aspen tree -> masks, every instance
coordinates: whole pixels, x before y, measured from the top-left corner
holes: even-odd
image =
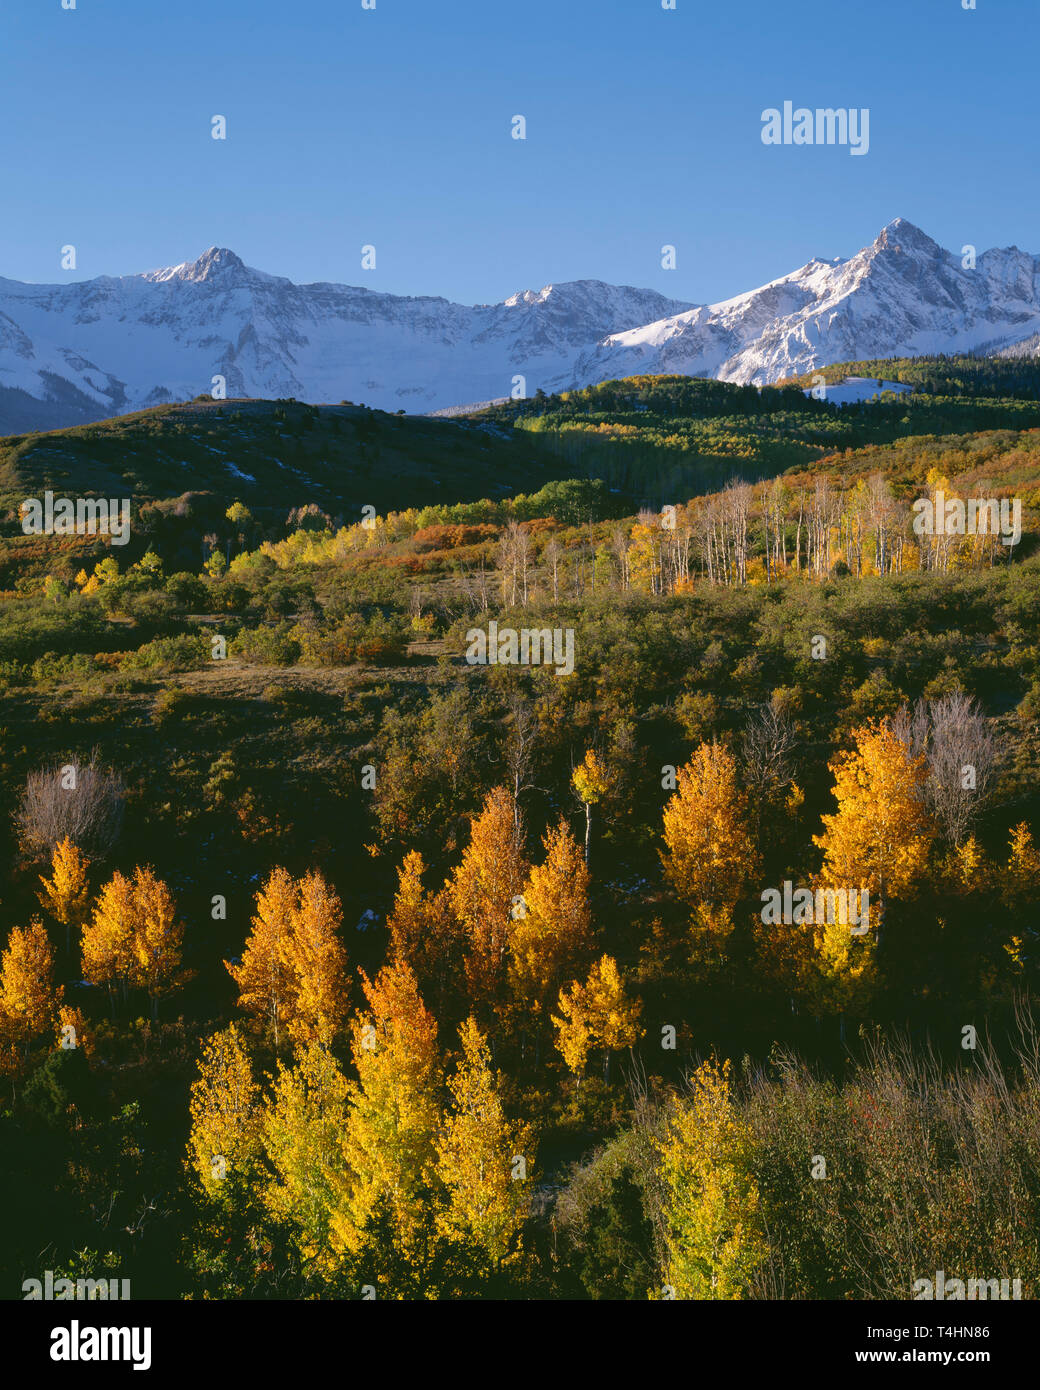
[[[9,1038],[23,1049],[26,1056],[34,1040],[52,1029],[58,1001],[53,979],[54,963],[53,949],[46,931],[40,919],[34,919],[28,928],[13,929],[0,962],[0,1019]]]
[[[462,964],[460,929],[454,914],[450,891],[446,888],[436,893],[425,891],[422,881],[426,866],[420,853],[413,851],[407,854],[398,871],[398,888],[387,924],[390,935],[389,959],[408,962],[423,990],[434,990],[439,1008],[445,1008],[457,972]]]
[[[345,1152],[354,1177],[348,1222],[341,1226],[341,1236],[348,1248],[357,1249],[363,1242],[363,1229],[382,1200],[387,1204],[397,1240],[404,1249],[421,1222],[435,1156],[434,1142],[440,1123],[439,1091],[440,1073],[436,1023],[419,995],[413,972],[405,962],[386,965],[372,981],[361,971],[366,1007],[354,1018],[351,1047],[358,1079],[349,1086],[349,1110],[346,1125]]]
[[[520,1233],[529,1210],[530,1170],[533,1160],[531,1127],[507,1121],[499,1092],[498,1079],[491,1068],[487,1042],[472,1015],[459,1028],[463,1052],[457,1071],[447,1084],[452,1098],[440,1137],[436,1140],[436,1171],[449,1197],[437,1223],[446,1234],[467,1236],[482,1246],[495,1266],[516,1253]],[[516,1161],[522,1161],[527,1177],[517,1178]]]
[[[731,1098],[728,1060],[720,1066],[714,1059],[700,1065],[691,1079],[692,1097],[674,1102],[663,1137],[656,1141],[666,1193],[665,1205],[667,1258],[665,1281],[682,1299],[737,1300],[746,1296],[750,1279],[765,1255],[758,1188],[746,1164],[750,1140],[747,1128],[738,1116]]]
[[[312,871],[299,881],[296,902],[291,913],[291,929],[284,943],[284,956],[287,973],[297,986],[288,1031],[297,1045],[316,1041],[328,1045],[341,1030],[347,1007],[346,953],[337,935],[342,925],[342,908],[338,897],[319,872]]]
[[[257,1179],[260,1150],[260,1091],[245,1042],[235,1023],[209,1037],[198,1066],[199,1075],[192,1084],[190,1094],[191,1133],[189,1143],[189,1163],[204,1191],[212,1200],[227,1205],[242,1197],[244,1188],[248,1189]]]
[[[522,894],[524,912],[515,919],[512,927],[510,972],[514,994],[526,1011],[538,1015],[564,979],[571,978],[587,966],[591,943],[591,916],[588,899],[589,876],[582,852],[563,819],[544,836],[544,863],[531,869]]]
[[[454,912],[466,931],[468,948],[465,965],[471,1000],[477,1005],[488,1005],[498,1001],[505,975],[505,960],[516,903],[520,897],[528,867],[522,852],[522,838],[515,825],[513,799],[507,788],[498,786],[487,795],[481,812],[472,821],[470,842],[448,887]]]
[[[117,988],[125,1001],[135,962],[134,945],[136,906],[132,881],[117,870],[100,891],[91,918],[84,924],[81,939],[81,955],[84,978],[93,984],[106,986],[112,1002]]]
[[[590,1048],[597,1045],[604,1049],[604,1080],[609,1081],[610,1059],[613,1052],[634,1046],[642,1031],[639,1025],[642,1002],[627,995],[616,961],[608,955],[604,955],[592,967],[584,984],[574,982],[559,994],[558,1005],[562,1017],[553,1014],[552,1021],[557,1029],[557,1047],[569,1068],[580,1081]]]
[[[55,846],[52,854],[51,877],[39,876],[43,891],[37,894],[42,907],[60,924],[66,928],[66,954],[71,950],[71,933],[73,927],[80,928],[87,915],[89,887],[87,877],[89,861],[68,836]]]
[[[572,784],[578,798],[584,807],[586,822],[585,847],[584,851],[586,864],[589,862],[592,820],[592,806],[600,802],[611,788],[611,778],[606,765],[595,751],[591,749],[586,752],[583,762],[572,772]]]
[[[330,1051],[315,1041],[304,1048],[291,1069],[280,1062],[272,1089],[261,1116],[261,1135],[271,1176],[263,1192],[263,1204],[272,1217],[290,1227],[302,1258],[320,1272],[329,1273],[337,1267],[343,1248],[337,1234],[337,1221],[346,1203],[352,1178],[343,1150],[347,1083]]]
[[[224,962],[239,990],[239,1007],[270,1028],[276,1053],[280,1047],[285,1028],[292,1015],[297,989],[296,978],[287,963],[287,945],[297,905],[297,891],[289,872],[280,867],[273,870],[256,897],[256,912],[239,966]]]
[[[183,936],[183,923],[177,919],[175,902],[167,885],[148,867],[135,869],[132,890],[134,917],[133,945],[134,965],[132,975],[133,982],[146,990],[151,1002],[153,1020],[157,1018],[159,999],[182,984],[181,967]]]
[[[676,791],[664,809],[665,852],[661,856],[666,877],[681,898],[712,915],[728,919],[757,865],[757,852],[750,829],[746,800],[738,785],[735,759],[727,748],[716,742],[700,744],[688,762],[676,771]]]
[[[825,886],[870,891],[872,915],[876,904],[878,930],[875,935],[879,943],[888,899],[909,897],[926,871],[935,828],[924,804],[922,786],[927,775],[924,755],[913,756],[886,723],[872,723],[853,730],[855,748],[838,756],[828,765],[835,778],[833,794],[839,806],[835,814],[822,816],[824,833],[813,840],[824,853],[822,877]]]

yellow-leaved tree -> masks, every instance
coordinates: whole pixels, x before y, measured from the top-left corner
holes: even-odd
[[[513,797],[506,787],[496,787],[486,796],[482,810],[472,821],[470,842],[448,887],[454,912],[465,931],[467,940],[466,973],[471,1002],[484,1011],[500,1004],[506,972],[505,961],[515,910],[520,901],[528,867],[522,851],[522,839],[515,822]]]
[[[117,870],[96,899],[92,918],[84,924],[80,943],[84,977],[93,984],[106,986],[112,1000],[119,989],[125,1003],[130,985],[144,989],[150,998],[153,1019],[157,1018],[160,999],[183,985],[188,976],[182,969],[183,924],[177,917],[175,901],[166,883],[157,878],[151,867],[137,867],[131,880]]]
[[[81,955],[84,978],[92,984],[106,987],[113,1004],[118,990],[125,1002],[135,963],[134,940],[136,910],[132,881],[117,870],[99,893],[91,918],[84,923],[81,938]]]
[[[196,1078],[190,1092],[191,1130],[189,1144],[189,1165],[207,1196],[222,1206],[236,1205],[247,1199],[257,1181],[262,1150],[260,1128],[261,1096],[245,1041],[234,1023],[211,1036],[204,1047]]]
[[[875,722],[853,729],[854,748],[836,757],[828,766],[836,779],[832,790],[837,803],[837,813],[822,817],[824,833],[813,840],[825,853],[821,876],[823,887],[870,891],[870,925],[876,925],[875,939],[879,944],[888,900],[910,897],[926,870],[935,829],[924,802],[921,789],[928,774],[924,755],[912,755],[886,722]]]
[[[42,907],[61,925],[65,927],[66,953],[70,951],[72,930],[81,928],[88,913],[88,860],[68,836],[52,849],[51,878],[41,875],[42,891],[37,894]]]
[[[492,1071],[487,1042],[472,1015],[459,1028],[463,1054],[457,1070],[447,1084],[452,1097],[436,1147],[436,1171],[447,1193],[447,1203],[438,1216],[438,1225],[449,1238],[463,1236],[482,1247],[494,1267],[518,1255],[521,1232],[530,1208],[529,1194],[533,1163],[533,1134],[530,1126],[507,1121],[499,1092],[498,1079]]]
[[[447,887],[435,893],[425,890],[422,882],[425,866],[420,852],[410,851],[398,871],[398,888],[387,924],[390,935],[390,959],[406,961],[415,975],[420,988],[442,1012],[454,992],[462,964],[460,933]]]
[[[297,993],[297,981],[289,965],[287,945],[297,904],[297,890],[292,878],[284,868],[278,867],[273,870],[256,895],[256,912],[252,919],[252,930],[248,938],[239,964],[224,963],[239,990],[238,1006],[270,1031],[276,1053],[280,1050],[287,1024],[292,1019]]]
[[[1002,896],[1006,907],[1013,911],[1032,906],[1035,902],[1038,884],[1040,884],[1040,854],[1027,823],[1023,821],[1012,828],[1010,839],[1010,852],[1006,870],[1002,878]]]
[[[12,930],[0,963],[0,1026],[6,1042],[22,1049],[23,1055],[27,1056],[34,1042],[52,1031],[60,995],[54,987],[54,954],[47,932],[40,919],[34,919],[28,928]]]
[[[752,1275],[767,1253],[761,1218],[758,1188],[749,1167],[750,1136],[732,1101],[728,1060],[721,1065],[713,1059],[702,1064],[691,1076],[691,1096],[673,1102],[664,1133],[655,1143],[660,1156],[668,1255],[664,1279],[675,1298],[703,1300],[732,1300],[745,1298]]]
[[[545,1017],[545,1007],[565,979],[573,979],[588,967],[592,939],[590,906],[588,900],[589,874],[580,848],[562,817],[558,825],[548,831],[543,840],[545,855],[543,863],[531,869],[512,926],[509,970],[514,998],[523,1013],[538,1024]]]
[[[166,883],[159,879],[149,867],[135,869],[132,887],[134,917],[132,981],[147,992],[151,1004],[153,1020],[157,1018],[160,999],[181,986],[186,977],[182,969],[183,923],[178,919],[174,899]]]
[[[589,861],[592,821],[592,806],[600,802],[610,791],[612,784],[612,779],[607,765],[594,749],[589,749],[582,762],[572,773],[572,784],[576,794],[584,808],[586,820],[586,830],[584,854],[587,865]]]
[[[439,1088],[441,1083],[436,1023],[420,997],[413,972],[405,961],[386,964],[373,981],[360,972],[367,1006],[353,1020],[351,1048],[358,1081],[350,1083],[344,1150],[353,1176],[349,1208],[337,1222],[337,1236],[352,1253],[364,1246],[367,1225],[380,1206],[389,1217],[393,1237],[399,1249],[406,1252],[423,1220],[435,1158],[435,1139],[440,1126]]]
[[[325,1275],[336,1269],[344,1251],[336,1226],[349,1199],[352,1175],[344,1153],[347,1082],[331,1053],[321,1043],[313,1042],[303,1048],[292,1068],[279,1062],[276,1078],[261,1115],[261,1134],[271,1175],[263,1194],[264,1205],[275,1220],[286,1225],[303,1261]]]
[[[590,1048],[601,1047],[604,1052],[604,1081],[609,1082],[611,1059],[613,1052],[633,1047],[642,1033],[639,1021],[642,1009],[642,1001],[628,997],[616,961],[604,954],[592,967],[584,984],[576,981],[560,992],[558,999],[559,1014],[551,1017],[557,1031],[557,1047],[566,1064],[580,1082]]]
[[[738,784],[736,761],[728,748],[716,741],[700,743],[687,763],[676,770],[676,791],[665,807],[663,818],[665,849],[661,856],[665,875],[678,895],[695,909],[702,924],[725,936],[732,928],[732,911],[756,869],[758,860],[745,797]]]
[[[341,1031],[347,1008],[346,953],[337,935],[342,925],[343,914],[339,898],[318,871],[311,871],[299,881],[296,902],[291,913],[291,930],[284,944],[287,972],[297,987],[294,1005],[287,1026],[294,1043],[298,1046],[317,1041],[328,1046]]]

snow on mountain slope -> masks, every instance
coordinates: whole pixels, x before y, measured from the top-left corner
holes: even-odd
[[[911,392],[913,388],[907,384],[881,379],[847,376],[839,383],[827,385],[826,398],[828,402],[840,405],[870,401],[878,397],[884,392],[891,392],[898,395]],[[811,395],[813,388],[805,388],[804,395]]]
[[[519,375],[529,395],[636,373],[674,372],[762,384],[833,362],[936,352],[1029,350],[1040,329],[1040,260],[1014,248],[984,252],[971,270],[904,219],[896,219],[867,247],[849,259],[816,260],[760,288],[716,304],[693,306],[650,291],[583,280],[518,292],[499,304],[468,307],[433,297],[404,297],[330,283],[302,285],[249,268],[230,250],[213,247],[195,261],[143,274],[58,285],[33,285],[0,278],[0,431],[51,428],[197,396],[224,376],[227,396],[290,397],[316,402],[350,399],[388,410],[428,412],[510,395]]]
[[[251,269],[228,249],[212,248],[196,261],[144,274],[53,287],[0,280],[0,430],[10,409],[32,414],[26,399],[37,399],[48,424],[109,416],[211,391],[214,376],[224,376],[227,396],[292,397],[317,402],[350,399],[388,410],[427,411],[469,400],[499,398],[512,393],[514,375],[523,375],[528,393],[569,372],[575,356],[612,331],[690,307],[652,291],[582,280],[516,294],[502,304],[468,307],[431,297],[402,297],[328,283],[301,285]]]
[[[906,220],[897,218],[885,227],[874,242],[849,259],[829,262],[814,260],[793,273],[746,294],[614,334],[578,359],[574,376],[587,382],[641,372],[703,375],[744,384],[764,384],[834,362],[971,350],[989,351],[1023,341],[1040,330],[1040,259],[1013,248],[983,252],[971,270]]]

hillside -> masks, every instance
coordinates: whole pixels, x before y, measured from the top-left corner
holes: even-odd
[[[82,1250],[111,1249],[139,1297],[355,1297],[373,1265],[391,1295],[636,1298],[665,1282],[652,1234],[664,1211],[650,1137],[665,1123],[664,1095],[703,1057],[748,1057],[764,1079],[740,1099],[758,1128],[746,1158],[770,1211],[769,1251],[799,1299],[904,1296],[909,1269],[1003,1268],[1040,1278],[1032,1236],[1038,1204],[1000,1207],[999,1241],[969,1227],[980,1186],[964,1159],[944,1200],[965,1244],[886,1254],[894,1201],[935,1204],[931,1169],[905,1163],[879,1184],[872,1116],[912,1154],[926,1123],[935,1149],[992,1132],[992,1113],[1011,1094],[986,1053],[987,1090],[935,1114],[933,1061],[877,1060],[875,1028],[927,1037],[959,1078],[962,1018],[1012,1036],[1023,993],[1040,985],[1036,903],[1040,809],[1039,421],[1026,378],[1016,399],[991,365],[881,363],[880,378],[921,373],[906,399],[835,407],[792,386],[762,390],[688,378],[637,378],[446,422],[284,402],[204,402],[2,444],[6,494],[89,485],[136,499],[132,545],[5,534],[0,541],[0,852],[8,866],[0,918],[8,942],[37,941],[44,998],[36,1033],[0,1055],[20,1102],[1,1116],[6,1276],[13,1287],[46,1245],[48,1268],[70,1267]],[[494,1049],[494,1081],[528,1138],[501,1140],[502,1154],[532,1156],[522,1259],[462,1269],[435,1233],[405,1256],[379,1226],[357,1260],[315,1269],[293,1217],[235,1187],[199,1188],[226,1140],[211,1139],[198,1099],[202,1039],[226,1040],[266,1117],[298,1071],[266,1003],[237,984],[239,968],[278,913],[322,949],[300,967],[328,993],[333,1044],[307,1054],[336,1088],[306,1123],[348,1123],[347,1078],[366,1074],[358,1010],[394,1008],[452,1063],[470,1016]],[[913,849],[882,907],[884,931],[836,943],[823,924],[767,922],[763,893],[817,882],[841,824],[854,823],[852,883],[889,861],[892,799]],[[988,536],[918,536],[910,524],[913,499],[939,492],[1022,503],[1021,545]],[[548,631],[571,647],[573,665],[469,659],[493,623],[497,635]],[[853,1179],[826,1185],[826,1247],[803,1228],[806,1153],[854,1154]],[[1035,1136],[1032,1082],[981,1189],[990,1210],[1006,1200],[1010,1162]],[[65,897],[41,897],[41,878],[70,825],[85,858]],[[164,926],[147,975],[122,951],[154,920]],[[71,766],[91,814],[82,821],[62,781]],[[336,1201],[306,1169],[306,1210]],[[53,1045],[59,1008],[83,1047]],[[422,1219],[444,1208],[437,1187],[415,1204]],[[83,917],[67,935],[57,916],[69,901]],[[749,1283],[748,1298],[770,1298],[773,1275]],[[647,1085],[633,1110],[629,1058]],[[560,1021],[578,999],[576,1045]],[[636,512],[651,492],[672,510]],[[166,915],[138,913],[139,892]],[[813,1075],[782,1060],[796,1050]]]
[[[91,425],[0,439],[0,554],[9,566],[44,551],[94,550],[92,540],[22,537],[18,510],[22,500],[52,490],[59,495],[129,498],[134,519],[130,556],[152,541],[164,548],[186,546],[185,561],[201,562],[201,536],[226,529],[224,512],[236,499],[248,507],[260,527],[279,535],[291,509],[311,508],[338,522],[360,519],[364,505],[384,512],[406,498],[413,505],[503,496],[537,489],[563,466],[524,437],[485,426],[382,413],[352,405],[314,407],[291,401],[213,401],[206,398],[183,405],[168,405]]]
[[[512,497],[532,497],[553,480],[585,478],[603,483],[591,519],[686,501],[738,481],[754,482],[784,474],[881,472],[922,482],[928,470],[906,471],[915,458],[945,465],[943,453],[975,449],[968,437],[1001,438],[998,453],[1010,460],[1008,480],[1030,490],[1032,432],[1040,427],[1040,367],[1031,360],[937,358],[839,364],[823,373],[832,385],[849,376],[874,376],[914,387],[903,395],[842,405],[809,396],[811,376],[761,389],[684,376],[635,377],[554,395],[501,403],[450,420],[389,414],[350,404],[312,406],[293,401],[197,400],[65,430],[0,438],[0,588],[64,555],[69,566],[104,550],[96,538],[22,536],[18,510],[23,500],[45,493],[130,498],[133,521],[128,561],[155,547],[176,567],[197,568],[212,547],[279,539],[297,525],[337,527],[360,520],[365,505],[379,513],[434,508],[447,514],[462,504],[489,503],[477,519],[499,521],[505,516],[499,504]],[[244,537],[225,517],[234,501],[247,507],[252,521]],[[552,514],[541,502],[518,513],[528,519]],[[1021,466],[1012,456],[1021,448],[1028,457]]]

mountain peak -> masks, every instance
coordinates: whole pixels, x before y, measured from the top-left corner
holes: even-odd
[[[505,307],[513,308],[522,305],[533,305],[545,302],[554,289],[553,285],[546,285],[540,291],[526,290],[517,292],[507,298],[503,302]]]
[[[941,249],[935,241],[914,224],[901,217],[896,217],[884,226],[875,241],[874,247],[881,250],[890,248],[899,251],[917,251],[932,255],[940,253]]]
[[[177,280],[195,282],[209,281],[233,271],[245,270],[244,262],[234,252],[227,248],[211,246],[194,261],[182,263],[178,265],[149,272],[143,278],[155,283]]]

